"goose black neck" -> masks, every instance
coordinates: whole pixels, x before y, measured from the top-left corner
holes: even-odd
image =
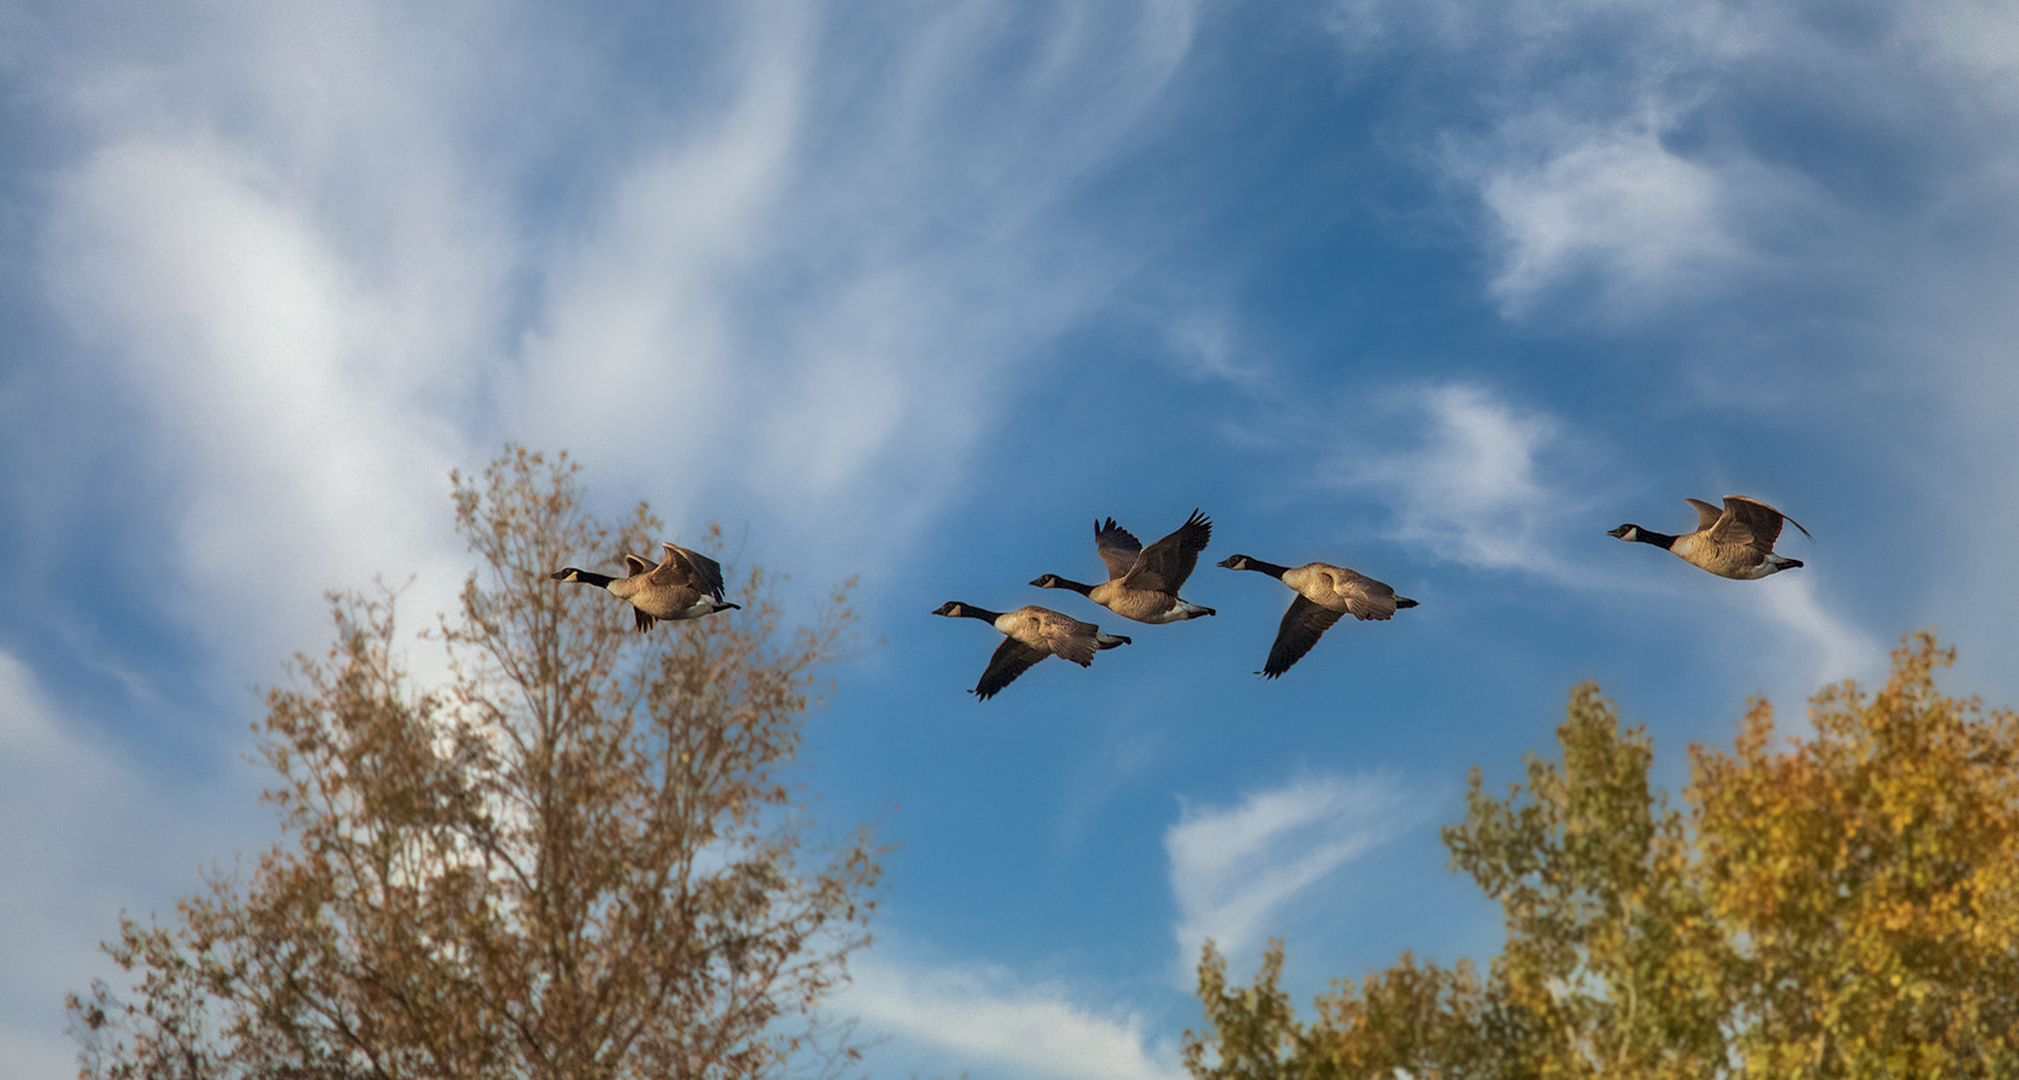
[[[1060,587],[1070,589],[1083,595],[1090,595],[1094,586],[1074,581],[1053,575],[1056,587]]]
[[[1674,535],[1660,533],[1633,524],[1631,539],[1638,542],[1650,544],[1666,550],[1672,548],[1678,537]]]
[[[568,581],[600,587],[606,587],[615,579],[610,576],[572,567],[568,567],[551,575],[556,581]]]
[[[1247,557],[1241,569],[1265,573],[1270,576],[1280,579],[1291,568]]]
[[[993,624],[996,620],[1000,618],[1002,613],[987,610],[962,602],[958,614],[962,617],[972,618]]]

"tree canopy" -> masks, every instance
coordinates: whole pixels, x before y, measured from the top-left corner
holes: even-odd
[[[1302,1022],[1279,986],[1282,945],[1273,943],[1252,986],[1231,987],[1224,958],[1208,943],[1199,970],[1206,1029],[1186,1034],[1185,1063],[1199,1080],[1310,1078],[1836,1077],[2019,1076],[2019,715],[1939,693],[1933,675],[1954,656],[1923,633],[1896,650],[1886,687],[1872,694],[1847,681],[1811,698],[1810,731],[1776,744],[1772,705],[1754,701],[1731,754],[1693,745],[1686,815],[1648,784],[1654,746],[1642,729],[1621,730],[1616,710],[1590,683],[1575,690],[1559,733],[1561,764],[1527,756],[1525,781],[1496,799],[1472,771],[1466,821],[1443,832],[1453,863],[1503,907],[1507,944],[1483,974],[1467,960],[1447,969],[1404,954],[1393,968],[1337,981]]]
[[[629,615],[604,592],[550,582],[548,574],[569,562],[654,550],[664,528],[643,504],[614,530],[584,511],[572,462],[512,448],[476,478],[455,477],[456,524],[481,562],[435,633],[451,658],[447,682],[420,689],[405,668],[390,596],[332,595],[337,640],[322,658],[297,657],[290,685],[272,690],[256,734],[283,836],[244,879],[215,870],[166,924],[125,918],[108,952],[136,981],[127,991],[101,983],[69,1000],[85,1076],[109,1078],[364,1077],[739,1078],[773,1075],[818,1032],[816,1007],[867,935],[879,857],[866,831],[819,848],[791,769],[819,668],[847,648],[852,617],[839,589],[814,626],[784,633],[763,571],[741,574],[738,610],[633,634]]]

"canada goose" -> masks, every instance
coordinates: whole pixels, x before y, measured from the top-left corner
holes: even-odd
[[[603,588],[633,605],[637,631],[648,631],[658,619],[681,620],[698,618],[726,609],[740,609],[740,605],[725,601],[722,571],[718,562],[693,550],[664,542],[665,557],[655,566],[643,557],[631,553],[624,556],[629,574],[621,579],[569,566],[550,575],[554,580],[581,583]]]
[[[1778,555],[1772,550],[1786,520],[1812,539],[1806,528],[1766,504],[1739,495],[1726,495],[1722,509],[1692,498],[1685,500],[1700,514],[1697,531],[1677,536],[1658,533],[1630,523],[1608,531],[1612,537],[1663,547],[1690,563],[1719,576],[1742,580],[1758,579],[1783,570],[1803,566],[1802,561]]]
[[[1211,523],[1195,509],[1183,525],[1145,549],[1133,534],[1119,526],[1112,517],[1094,525],[1097,550],[1109,570],[1109,580],[1095,587],[1063,578],[1055,574],[1046,574],[1029,583],[1039,588],[1068,588],[1126,618],[1155,625],[1217,614],[1214,609],[1185,602],[1176,595],[1196,565],[1199,554],[1210,541]]]
[[[994,653],[977,686],[970,692],[983,702],[998,693],[1034,664],[1054,654],[1088,668],[1095,652],[1131,643],[1129,637],[1099,632],[1099,627],[1042,607],[1026,606],[1008,613],[997,613],[956,601],[949,601],[931,614],[952,617],[966,617],[988,622],[1006,636]]]
[[[1315,561],[1294,569],[1236,554],[1217,564],[1228,569],[1257,571],[1277,578],[1297,592],[1282,621],[1261,675],[1271,679],[1278,677],[1310,651],[1322,634],[1348,613],[1361,620],[1389,620],[1398,609],[1419,606],[1416,600],[1396,596],[1391,586],[1349,569]]]

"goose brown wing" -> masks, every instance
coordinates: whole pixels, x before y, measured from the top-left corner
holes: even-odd
[[[1028,608],[1027,612],[1035,619],[1037,632],[1050,653],[1071,661],[1083,667],[1090,666],[1097,648],[1098,625],[1076,620],[1057,612],[1042,608]]]
[[[654,571],[654,580],[657,584],[692,587],[715,600],[724,600],[724,585],[722,571],[718,562],[695,551],[668,542],[661,545],[668,554]]]
[[[1143,550],[1127,577],[1126,584],[1131,587],[1175,595],[1195,568],[1199,556],[1211,539],[1211,522],[1195,509],[1185,523],[1176,530]]]
[[[1327,609],[1298,594],[1286,612],[1262,673],[1265,678],[1277,678],[1311,650],[1322,635],[1342,618],[1344,613]]]
[[[1006,636],[994,653],[979,682],[972,692],[981,700],[987,700],[999,692],[1032,666],[1046,657],[1050,653]]]
[[[1722,508],[1694,498],[1688,498],[1684,500],[1698,512],[1699,522],[1696,531],[1703,531],[1711,529],[1716,526],[1722,517],[1724,512]]]
[[[1393,588],[1387,584],[1345,568],[1341,568],[1335,583],[1335,591],[1344,603],[1346,612],[1361,620],[1386,620],[1392,618],[1398,606]]]
[[[1738,543],[1750,545],[1761,551],[1771,551],[1782,530],[1784,521],[1792,521],[1773,508],[1750,498],[1728,494],[1724,499],[1725,506],[1718,524],[1711,530],[1710,539],[1722,543]],[[1795,526],[1808,536],[1807,530],[1796,521]]]
[[[1119,579],[1130,572],[1142,551],[1142,545],[1136,537],[1110,517],[1104,523],[1096,522],[1095,533],[1097,551],[1108,568],[1109,580]]]

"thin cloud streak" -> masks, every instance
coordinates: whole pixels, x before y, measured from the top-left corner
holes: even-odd
[[[1386,532],[1393,541],[1475,570],[1515,573],[1599,599],[1606,595],[1641,595],[1673,588],[1658,575],[1681,568],[1636,565],[1629,556],[1603,562],[1572,562],[1559,552],[1590,549],[1567,534],[1603,518],[1602,495],[1589,493],[1592,485],[1562,475],[1549,452],[1570,438],[1563,421],[1543,412],[1521,410],[1473,384],[1422,387],[1399,396],[1400,408],[1415,421],[1417,438],[1394,450],[1359,447],[1343,457],[1336,481],[1348,488],[1372,492],[1389,506],[1391,518]],[[1747,599],[1754,613],[1794,633],[1813,659],[1820,682],[1873,671],[1886,652],[1872,635],[1837,613],[1817,594],[1813,571],[1794,571],[1803,579],[1791,585],[1785,573],[1753,590]]]
[[[1333,477],[1343,487],[1374,492],[1391,510],[1390,538],[1443,560],[1482,570],[1517,570],[1558,580],[1575,576],[1552,551],[1552,533],[1575,504],[1563,491],[1550,488],[1539,475],[1539,455],[1558,437],[1559,423],[1544,413],[1524,411],[1500,401],[1482,387],[1462,383],[1423,387],[1399,395],[1398,410],[1414,422],[1414,437],[1403,448],[1384,451],[1358,445],[1340,457]]]
[[[1394,835],[1409,819],[1403,786],[1385,775],[1354,777],[1323,775],[1299,778],[1279,788],[1252,793],[1230,808],[1187,807],[1165,834],[1172,892],[1179,912],[1173,935],[1177,949],[1173,972],[1177,986],[1187,988],[1203,943],[1210,938],[1224,955],[1247,962],[1267,936],[1281,933],[1280,919],[1285,908],[1353,860]]]
[[[854,1014],[863,1022],[862,1033],[872,1038],[882,1035],[944,1053],[963,1070],[985,1068],[1018,1076],[1081,1080],[1178,1080],[1184,1075],[1170,1046],[1148,1044],[1143,1018],[1128,1011],[1103,1012],[1077,1001],[1061,986],[1024,984],[1000,968],[943,967],[923,968],[900,965],[881,952],[860,955],[851,965],[851,983],[831,1004],[836,1013]]]
[[[1817,596],[1817,578],[1801,570],[1780,573],[1759,584],[1760,607],[1765,614],[1808,643],[1813,658],[1811,672],[1801,683],[1811,688],[1850,678],[1884,680],[1888,650],[1870,634],[1827,610]]]
[[[545,164],[469,138],[494,108],[539,96],[527,11],[432,19],[381,4],[327,34],[289,34],[284,18],[221,19],[215,33],[120,41],[121,71],[75,42],[62,76],[91,89],[63,97],[90,151],[62,181],[43,247],[48,289],[76,335],[97,350],[94,394],[135,402],[149,422],[122,461],[160,501],[135,510],[166,524],[176,561],[162,581],[175,613],[225,645],[253,641],[307,647],[322,625],[321,590],[422,571],[415,609],[451,607],[462,554],[446,526],[446,472],[488,458],[496,429],[537,447],[574,449],[600,488],[649,498],[681,537],[709,518],[777,518],[769,549],[811,549],[799,573],[814,583],[893,565],[950,493],[1015,387],[1010,366],[1093,311],[1132,267],[1051,212],[1147,133],[1150,107],[1187,53],[1196,16],[1193,2],[1121,3],[1072,14],[974,2],[879,26],[889,65],[863,73],[834,61],[864,28],[815,5],[780,1],[726,21],[726,43],[692,79],[727,93],[617,124],[621,146],[579,163],[576,184],[609,193],[547,219],[505,198]],[[955,105],[984,102],[974,73],[1008,61],[1026,74],[996,123],[979,124]],[[542,114],[559,117],[654,71],[605,71],[585,89],[562,75]],[[552,32],[555,64],[580,76],[583,42]],[[461,60],[437,67],[421,43],[448,38]],[[357,95],[312,92],[326,81],[373,87]],[[1030,38],[1004,55],[1004,19]],[[229,673],[226,684],[266,677],[263,666]]]

